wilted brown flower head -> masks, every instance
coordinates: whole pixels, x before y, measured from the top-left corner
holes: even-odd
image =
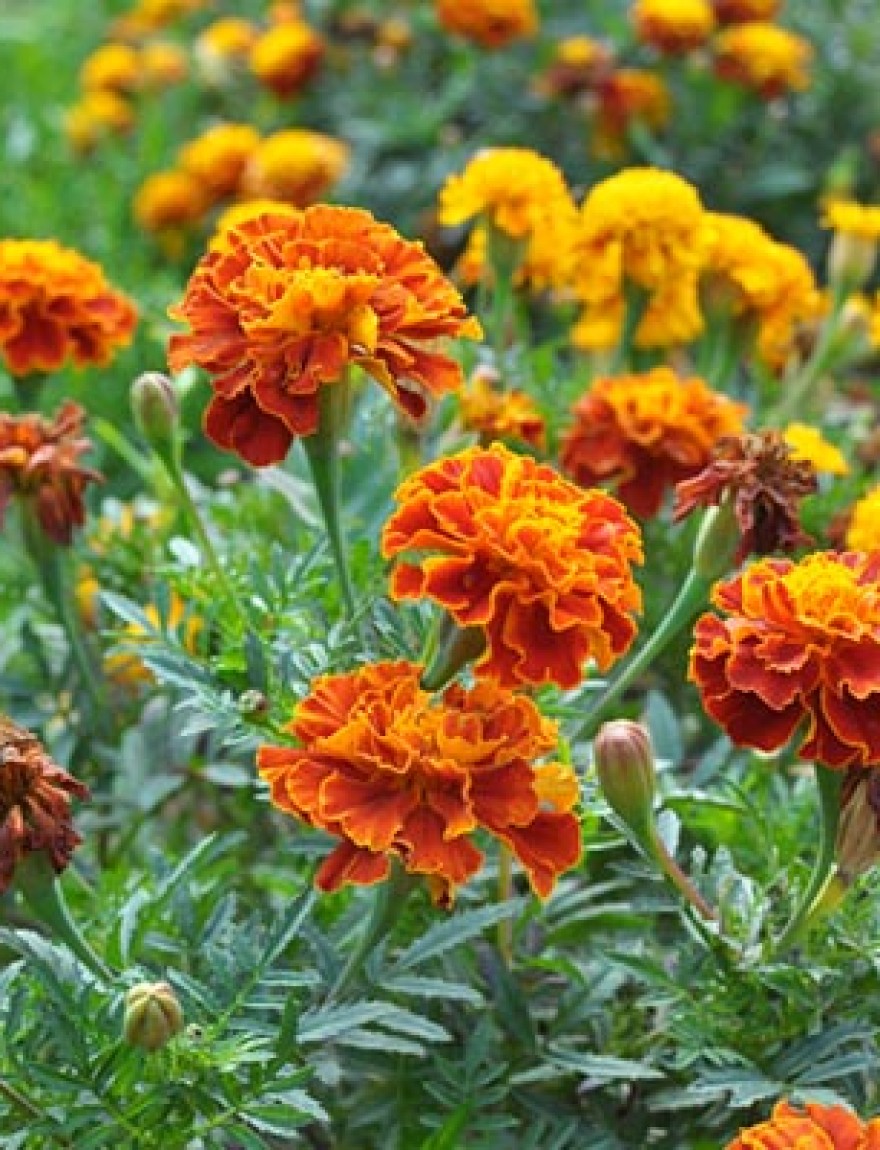
[[[812,541],[801,528],[798,517],[800,500],[817,490],[818,483],[815,469],[809,461],[794,459],[792,449],[778,430],[766,430],[723,439],[716,445],[712,461],[696,476],[677,484],[673,519],[678,522],[699,506],[719,505],[725,497],[730,500],[740,532],[740,542],[734,558],[737,565],[750,555],[766,555],[780,551],[791,551]]]
[[[52,761],[36,737],[0,714],[0,895],[10,886],[17,864],[28,854],[42,850],[57,873],[61,873],[69,863],[74,849],[82,840],[73,828],[70,811],[70,796],[86,799],[89,795],[88,788]]]
[[[80,466],[79,457],[92,447],[90,441],[81,435],[85,413],[79,405],[69,401],[64,404],[51,422],[36,413],[17,416],[0,413],[0,527],[7,506],[13,497],[18,497],[31,506],[44,532],[59,545],[70,545],[75,527],[83,526],[85,516],[83,496],[87,483],[103,479],[99,472]]]

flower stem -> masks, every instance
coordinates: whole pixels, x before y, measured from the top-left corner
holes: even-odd
[[[619,372],[627,367],[633,350],[636,333],[646,313],[650,298],[649,292],[644,288],[628,280],[625,285],[625,308],[623,330],[609,368],[609,375]]]
[[[498,902],[502,903],[510,899],[512,894],[512,858],[510,850],[504,843],[499,843],[498,874]],[[513,942],[513,924],[511,918],[506,918],[499,923],[497,929],[497,936],[498,950],[505,965],[509,968],[512,962]]]
[[[800,940],[815,920],[832,907],[831,888],[835,878],[834,870],[837,832],[840,816],[840,794],[845,772],[832,770],[817,763],[815,768],[820,810],[820,833],[819,850],[809,882],[795,911],[775,943],[774,951],[778,956]]]
[[[465,666],[477,658],[484,652],[486,644],[485,635],[482,629],[477,627],[460,628],[449,615],[443,614],[431,660],[422,677],[421,684],[422,689],[428,691],[439,691]]]
[[[705,920],[718,922],[719,916],[717,911],[706,901],[667,849],[655,828],[652,827],[648,841],[644,844],[651,857],[656,863],[666,878],[692,908]]]
[[[833,293],[831,307],[812,355],[803,366],[800,372],[787,382],[785,392],[780,402],[768,415],[765,422],[768,426],[783,426],[796,417],[801,418],[808,412],[814,388],[831,367],[838,351],[836,339],[840,330],[847,293],[838,286]]]

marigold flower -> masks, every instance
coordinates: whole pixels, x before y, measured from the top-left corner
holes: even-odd
[[[186,79],[189,71],[188,55],[178,44],[166,41],[156,41],[145,45],[140,50],[141,89],[149,92],[162,90]]]
[[[782,0],[713,0],[713,5],[718,22],[724,24],[771,21],[776,15],[782,5]]]
[[[548,69],[536,82],[536,90],[547,96],[572,97],[592,89],[607,75],[612,65],[612,53],[606,45],[587,36],[572,36],[559,41]]]
[[[784,1100],[775,1105],[770,1119],[740,1131],[740,1135],[727,1145],[726,1150],[876,1150],[880,1145],[880,1119],[873,1119],[865,1123],[843,1106],[829,1106],[808,1101],[803,1108],[795,1108]]]
[[[834,231],[828,257],[828,276],[831,284],[843,284],[851,290],[862,286],[870,279],[875,265],[878,245],[880,241],[880,205],[862,205],[855,202],[834,199],[827,202],[824,206],[822,225]]]
[[[138,314],[133,302],[108,282],[101,267],[72,249],[63,247],[53,240],[0,239],[0,356],[12,376],[24,376],[34,372],[54,372],[71,360],[78,366],[109,364],[115,350],[132,342]]]
[[[437,18],[444,28],[488,49],[502,48],[517,40],[529,38],[536,34],[539,22],[534,0],[435,0]]]
[[[249,57],[250,68],[259,81],[280,98],[289,98],[302,90],[316,73],[324,56],[325,48],[322,37],[306,23],[301,21],[290,21],[279,24],[265,31],[254,44]]]
[[[581,854],[580,828],[572,809],[577,800],[577,783],[570,766],[534,763],[556,746],[557,729],[526,696],[514,695],[489,682],[467,689],[452,684],[437,698],[420,689],[422,668],[410,662],[369,665],[350,673],[322,677],[315,682],[308,697],[300,703],[288,728],[300,744],[298,748],[261,746],[256,757],[260,774],[269,784],[273,805],[342,840],[317,871],[316,885],[329,892],[347,883],[372,884],[387,878],[390,858],[396,856],[408,872],[427,876],[436,902],[449,907],[458,887],[479,871],[484,857],[472,838],[481,829],[505,843],[522,863],[537,894],[548,897],[558,875],[576,864]]]
[[[43,852],[58,875],[70,862],[73,851],[82,840],[73,827],[70,808],[71,798],[89,798],[88,788],[55,763],[34,735],[0,714],[0,894],[6,891],[13,880],[16,867],[28,854]]]
[[[748,555],[764,555],[781,550],[793,550],[812,541],[799,526],[798,511],[800,501],[817,490],[818,482],[812,462],[794,459],[794,453],[778,431],[770,430],[722,439],[715,446],[712,460],[701,473],[678,484],[673,518],[676,522],[698,507],[718,506],[725,498],[731,503],[739,528],[741,542],[733,559],[740,564]]]
[[[260,143],[260,134],[251,125],[228,123],[216,125],[181,148],[178,154],[177,163],[180,170],[194,178],[211,199],[219,199],[233,194],[238,188],[246,164]]]
[[[845,538],[846,547],[852,550],[869,552],[875,550],[880,551],[880,485],[866,492],[853,506]]]
[[[561,449],[561,468],[582,487],[608,479],[616,481],[616,494],[633,513],[646,518],[657,514],[667,491],[682,479],[692,477],[709,463],[714,445],[723,437],[741,433],[747,408],[711,390],[701,378],[681,379],[665,365],[642,374],[596,379],[574,408],[575,422],[565,435]]]
[[[135,92],[140,87],[141,73],[141,63],[138,51],[129,45],[110,43],[97,48],[85,61],[80,72],[80,82],[85,91],[94,90],[110,91],[125,95]]]
[[[299,207],[306,207],[318,200],[341,178],[348,164],[349,150],[346,144],[335,138],[305,129],[289,129],[272,134],[262,140],[251,156],[242,176],[242,191],[247,197],[283,200]]]
[[[228,248],[227,234],[230,230],[244,222],[266,214],[286,214],[297,218],[300,210],[291,204],[279,200],[258,198],[258,199],[239,201],[232,204],[221,213],[216,221],[214,234],[209,243],[209,250]]]
[[[146,232],[155,233],[187,229],[200,221],[209,209],[210,197],[198,179],[188,172],[171,169],[151,174],[143,181],[134,198],[133,214],[136,221]]]
[[[823,211],[822,226],[835,231],[870,240],[880,240],[880,205],[863,205],[856,202],[838,199],[831,199],[824,204]]]
[[[113,92],[100,90],[86,92],[81,100],[67,109],[64,115],[64,132],[73,150],[80,155],[89,154],[106,136],[125,133],[133,127],[135,120],[134,110],[128,100]]]
[[[636,0],[631,14],[639,40],[667,54],[684,54],[705,44],[714,29],[715,16],[709,0]]]
[[[59,545],[70,545],[74,528],[82,526],[85,519],[84,492],[88,484],[103,479],[98,472],[81,466],[78,458],[92,447],[90,441],[82,436],[85,413],[80,406],[68,400],[51,422],[36,414],[13,416],[0,412],[0,526],[8,505],[13,497],[19,498],[32,509],[44,532]]]
[[[667,127],[671,112],[671,99],[668,88],[660,75],[642,69],[624,68],[613,71],[602,79],[597,87],[597,101],[593,150],[597,158],[619,160],[625,155],[627,133],[632,125],[641,124],[655,132]]]
[[[484,443],[499,439],[511,439],[520,441],[540,450],[544,444],[545,434],[545,422],[530,396],[519,390],[503,391],[493,386],[493,375],[485,370],[474,373],[460,397],[460,411],[462,423],[470,430],[477,432]]]
[[[842,451],[824,437],[819,429],[803,423],[793,422],[782,431],[783,437],[790,448],[793,460],[809,462],[817,472],[845,476],[849,471],[849,466]]]
[[[475,447],[429,465],[407,479],[396,491],[397,508],[382,530],[382,555],[397,560],[390,586],[393,599],[430,598],[444,606],[460,628],[484,628],[487,648],[475,666],[477,676],[493,678],[506,687],[552,682],[569,689],[580,684],[588,657],[605,671],[630,647],[637,630],[631,615],[641,609],[641,596],[632,576],[632,564],[643,560],[639,530],[617,501],[600,490],[584,491],[569,483],[549,467],[513,453],[497,443],[488,448]],[[422,553],[420,561],[408,561],[409,553]]]
[[[245,68],[252,49],[260,34],[258,27],[246,19],[234,17],[226,17],[214,21],[199,34],[194,43],[193,52],[196,64],[202,76],[208,83],[221,87],[227,84]]]
[[[772,99],[792,90],[797,91],[806,89],[810,82],[809,67],[813,53],[811,45],[803,37],[770,23],[753,21],[729,26],[721,31],[714,40],[715,70],[719,77],[756,92],[764,99]]]
[[[587,314],[613,310],[622,322],[625,289],[628,284],[644,289],[649,295],[648,309],[636,332],[636,343],[643,347],[685,342],[697,336],[703,326],[697,299],[697,277],[705,258],[703,211],[696,189],[675,174],[651,168],[630,168],[599,183],[589,192],[581,208],[581,227],[574,240],[575,293],[587,306]]]
[[[207,435],[220,446],[236,452],[257,467],[282,461],[295,437],[314,434],[318,425],[318,393],[321,385],[338,383],[350,364],[358,365],[384,387],[404,413],[419,419],[427,409],[426,395],[439,396],[462,386],[461,367],[437,345],[443,337],[480,338],[478,321],[468,317],[464,302],[420,244],[408,241],[364,210],[321,205],[293,214],[260,215],[226,231],[227,245],[204,256],[190,279],[183,301],[168,313],[190,325],[190,333],[171,336],[168,359],[173,372],[195,363],[209,372],[215,394],[204,419]]]
[[[880,696],[880,554],[818,552],[795,563],[786,559],[762,559],[728,582],[715,585],[711,601],[727,618],[707,613],[697,623],[688,677],[698,684],[704,708],[736,744],[773,752],[785,746],[805,719],[808,725],[798,745],[798,756],[837,769],[880,762],[880,727],[875,718]]]

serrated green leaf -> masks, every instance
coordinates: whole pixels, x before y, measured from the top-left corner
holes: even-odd
[[[523,899],[513,899],[505,902],[457,913],[448,919],[441,920],[401,954],[391,969],[392,977],[396,973],[408,971],[481,935],[485,930],[521,913],[527,901]]]

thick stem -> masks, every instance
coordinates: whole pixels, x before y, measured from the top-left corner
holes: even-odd
[[[718,913],[703,897],[669,852],[656,830],[652,826],[649,839],[645,845],[651,857],[656,863],[666,878],[692,908],[706,921],[718,921],[719,917]]]
[[[421,679],[421,687],[427,691],[439,691],[464,667],[484,653],[486,644],[485,635],[482,629],[477,627],[460,628],[449,615],[443,615],[433,656]]]
[[[774,950],[778,956],[801,939],[816,918],[827,909],[829,889],[834,877],[837,832],[840,818],[840,795],[845,772],[832,770],[816,763],[815,768],[820,810],[820,831],[819,850],[809,882],[792,917],[776,941]]]
[[[625,369],[629,363],[633,351],[636,333],[646,312],[650,299],[650,293],[644,288],[627,280],[625,287],[625,308],[623,330],[609,368],[609,374],[617,373]]]

